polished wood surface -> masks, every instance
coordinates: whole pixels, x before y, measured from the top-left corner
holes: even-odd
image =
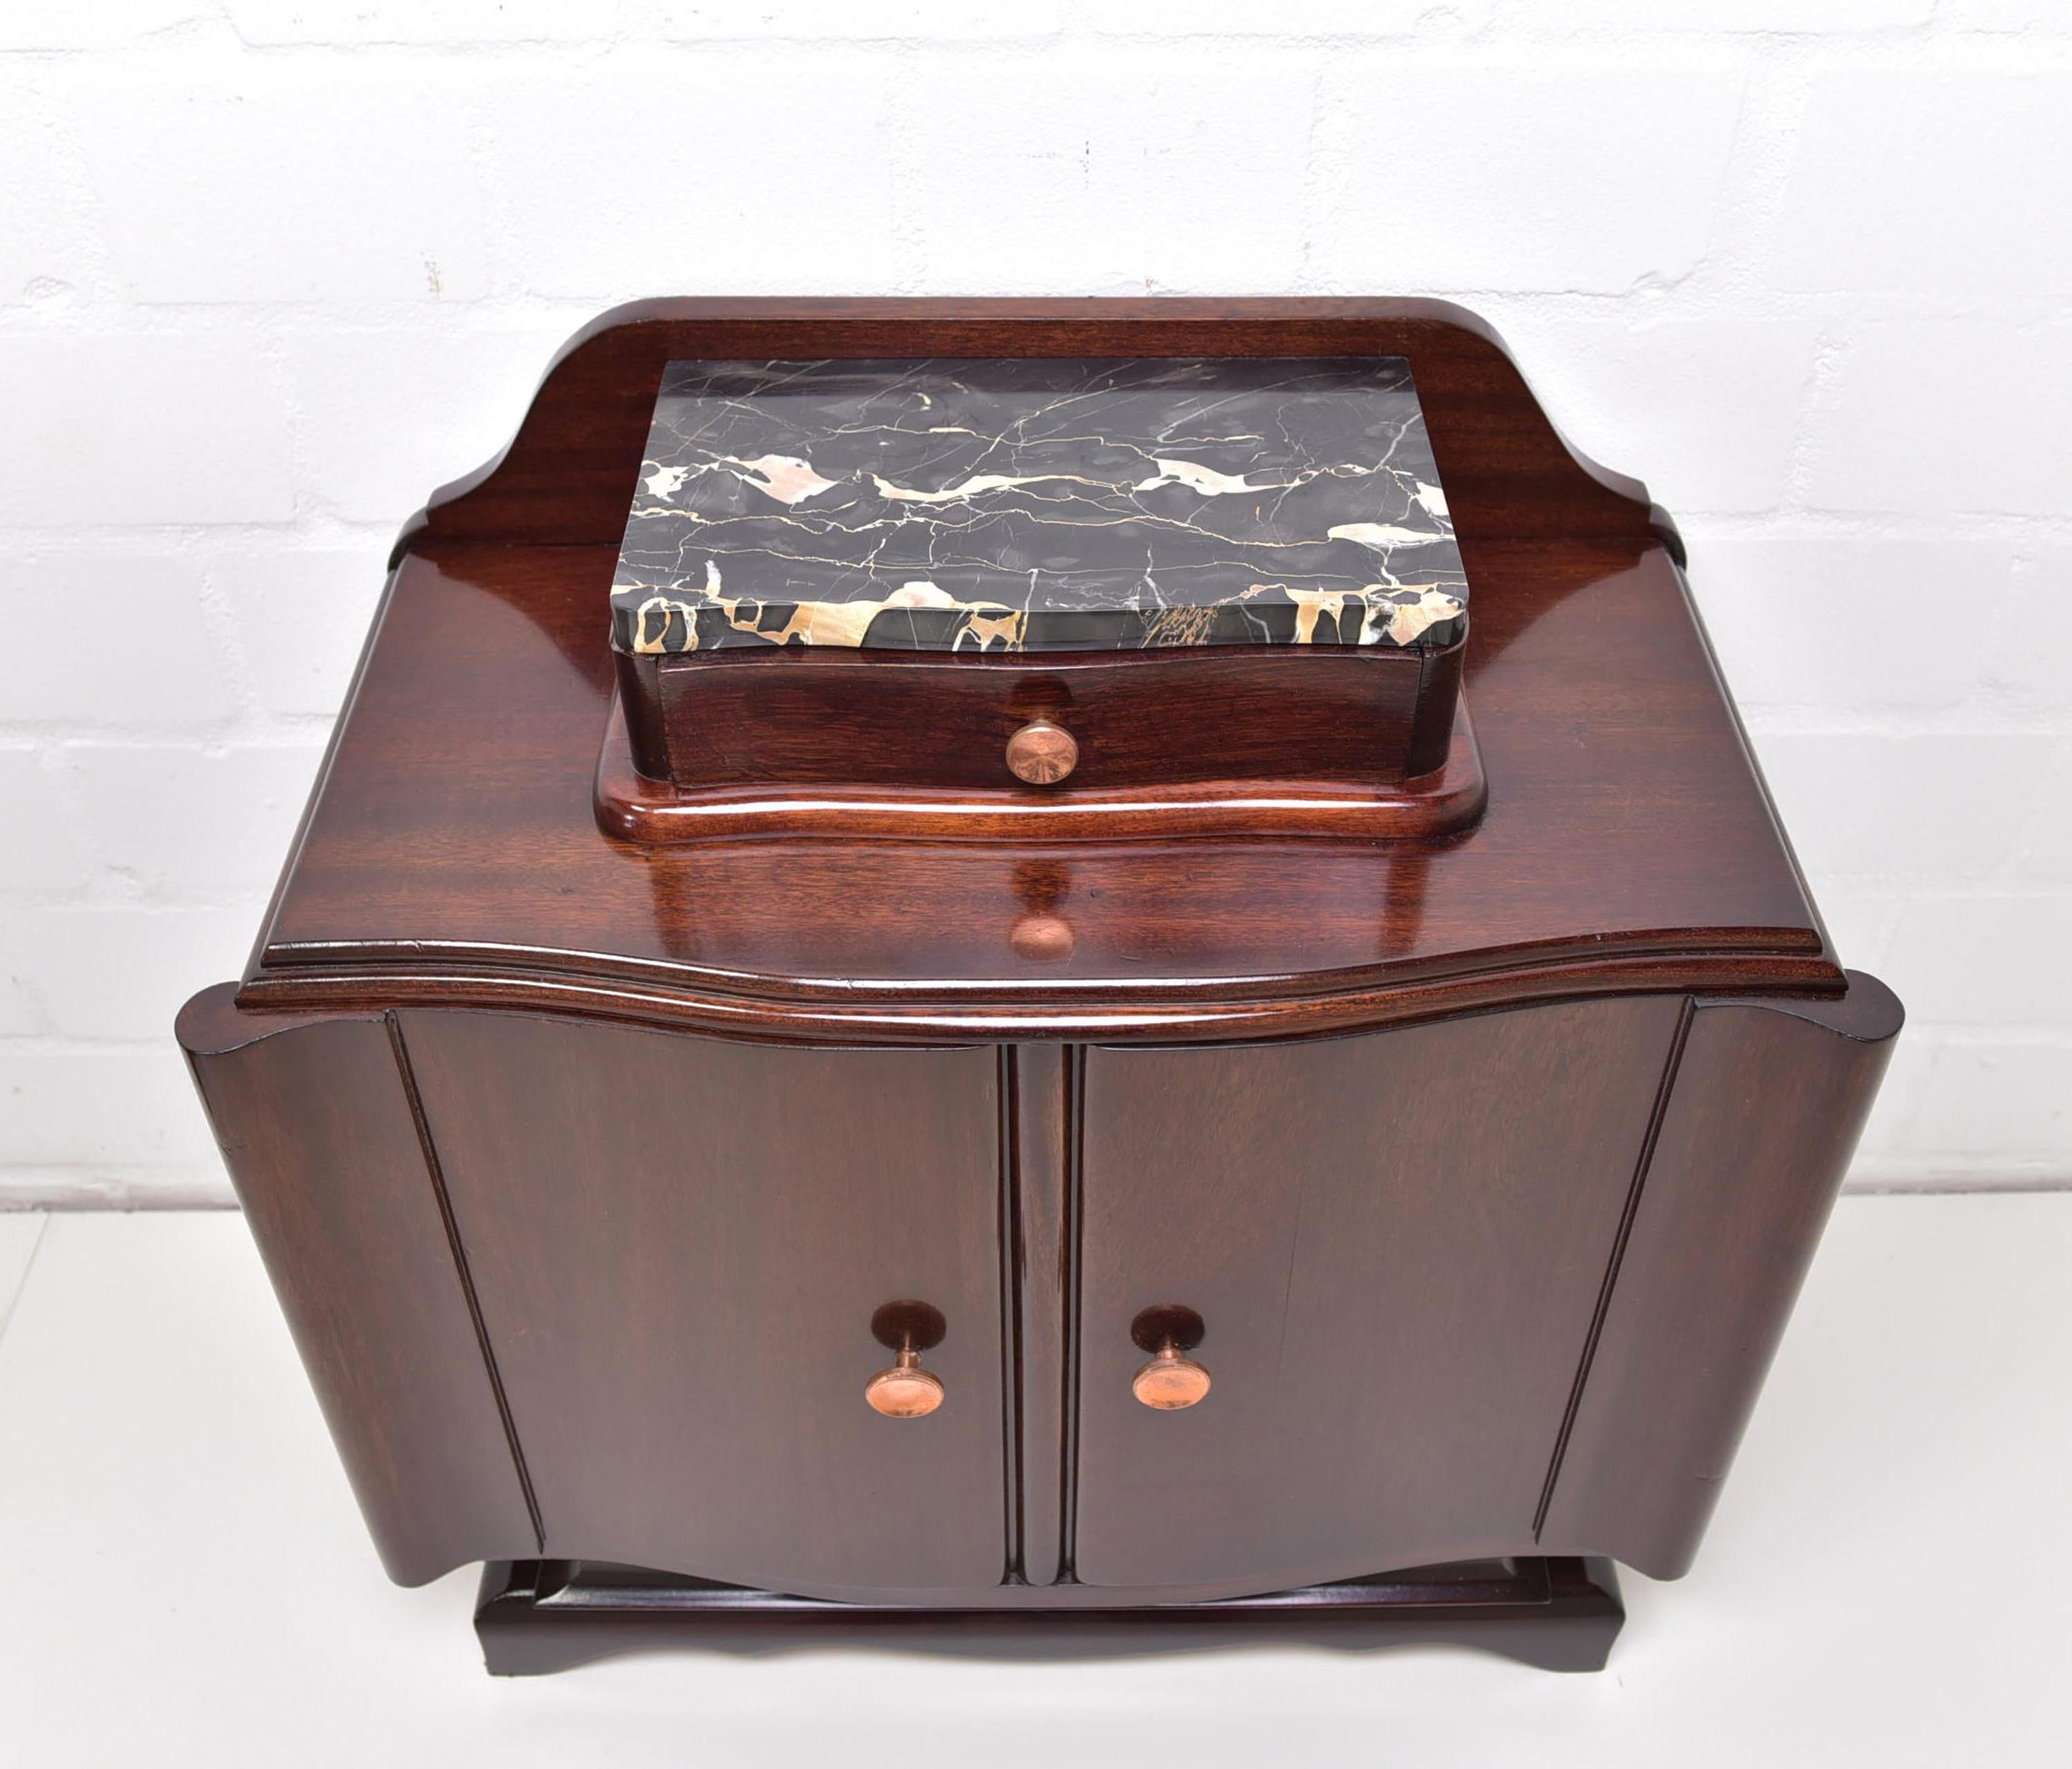
[[[272,1273],[388,1565],[408,1582],[536,1544],[831,1598],[1062,1610],[1216,1598],[1342,1575],[1364,1560],[1591,1549],[1671,1577],[1688,1563],[1889,1051],[1899,1013],[1882,985],[1855,976],[1840,1002],[1706,1001],[1663,995],[1523,1008],[1338,1040],[1213,1048],[780,1049],[572,1019],[438,1010],[315,1020],[236,1010],[225,985],[191,1003],[180,1027]],[[886,1349],[913,1345],[945,1381],[944,1405],[919,1420],[879,1419],[859,1395]],[[1131,1392],[1145,1351],[1171,1342],[1214,1376],[1199,1407],[1153,1413]]]
[[[1073,792],[1249,780],[1373,787],[1431,771],[1445,762],[1462,648],[1433,657],[1379,648],[1207,647],[1095,653],[972,655],[800,648],[615,660],[635,767],[684,788],[783,785],[1013,792],[1018,784],[1056,787],[1077,770]],[[1445,704],[1424,709],[1428,691]]]
[[[1078,850],[1123,845],[1184,850],[1206,837],[1219,841],[1327,837],[1361,843],[1370,854],[1378,842],[1426,841],[1471,827],[1486,804],[1486,782],[1466,697],[1455,700],[1446,758],[1434,772],[1391,784],[1342,767],[1291,778],[1264,773],[1153,785],[1098,787],[1091,781],[1040,787],[918,787],[906,784],[684,785],[652,780],[637,771],[623,699],[613,703],[599,755],[595,812],[605,833],[648,847],[682,841],[750,843],[776,837],[810,837],[817,844],[890,845],[912,872],[944,845],[980,843],[1015,856],[1018,870],[1063,843]],[[1071,943],[1030,950],[1010,936],[1018,956],[1046,959],[1068,955]]]
[[[595,1555],[750,1584],[806,1590],[997,1585],[1005,1561],[998,1065],[989,1049],[887,1052],[775,1051],[631,1029],[497,1014],[408,1010],[399,1017],[544,1523],[546,1552]],[[946,1323],[926,1362],[947,1396],[926,1418],[888,1419],[864,1404],[863,1385],[886,1360],[873,1319],[888,1301],[923,1298]]]
[[[1696,1002],[1688,1011],[1674,1080],[1629,1228],[1607,1276],[1605,1310],[1539,1537],[1546,1545],[1617,1540],[1619,1557],[1659,1578],[1680,1576],[1690,1565],[1901,1030],[1903,1012],[1890,990],[1873,978],[1852,972],[1848,996],[1836,1003]]]
[[[578,1561],[494,1562],[483,1569],[475,1620],[488,1670],[503,1676],[551,1673],[625,1653],[686,1648],[754,1654],[867,1643],[891,1650],[1022,1660],[1179,1652],[1247,1645],[1318,1645],[1343,1651],[1432,1644],[1477,1647],[1545,1670],[1579,1672],[1601,1669],[1625,1618],[1614,1568],[1603,1559],[1527,1557],[1424,1568],[1270,1597],[1080,1610],[1063,1626],[1055,1615],[1026,1611],[931,1609],[883,1604],[834,1605],[795,1596],[654,1574],[641,1569]]]
[[[383,614],[242,998],[276,1009],[473,1001],[627,1015],[762,1038],[1209,1038],[1325,1032],[1537,995],[1681,988],[1840,990],[1840,973],[1794,869],[1645,492],[1577,461],[1481,323],[1437,304],[1400,303],[689,303],[648,305],[585,335],[551,372],[510,451],[406,534]],[[1474,594],[1466,675],[1489,801],[1472,837],[1318,854],[1313,844],[1252,842],[1207,865],[1198,841],[1066,844],[992,829],[980,851],[947,855],[860,835],[780,854],[767,843],[699,841],[643,854],[599,833],[590,796],[614,678],[602,611],[660,364],[673,356],[998,353],[1406,354],[1416,374]],[[1032,865],[1058,874],[1072,943],[1015,944],[1015,881]],[[681,808],[648,803],[626,812],[655,822]]]
[[[744,1035],[936,1039],[948,1036],[1208,1038],[1326,1031],[1533,995],[1651,988],[1840,988],[1840,974],[1799,882],[1666,552],[1595,552],[1572,546],[1485,552],[1466,689],[1489,780],[1489,808],[1470,837],[1425,849],[1235,843],[1208,862],[1198,844],[1026,845],[1005,839],[950,853],[870,842],[701,844],[643,852],[602,836],[593,816],[591,770],[610,703],[610,673],[597,619],[612,553],[487,548],[438,562],[413,557],[400,571],[243,999],[281,1009],[443,1001],[502,1002],[638,1015]],[[1016,952],[1017,879],[1035,866],[1055,876],[1075,946],[1063,963]]]
[[[1263,1590],[1356,1576],[1363,1568],[1455,1558],[1531,1544],[1533,1520],[1679,1018],[1675,999],[1646,998],[1556,1005],[1302,1046],[1088,1052],[1081,1185],[1078,1507],[1073,1567],[1080,1582],[1121,1587],[1225,1580]],[[1133,1395],[1139,1310],[1175,1300],[1199,1313],[1205,1331],[1193,1355],[1214,1373],[1214,1389],[1186,1412],[1148,1411]]]
[[[425,1138],[388,1016],[305,1021],[240,1014],[224,984],[199,994],[182,1012],[178,1029],[236,1187],[364,1516],[390,1576],[402,1584],[421,1584],[471,1559],[536,1553],[542,1546],[461,1255],[450,1237],[435,1154]]]

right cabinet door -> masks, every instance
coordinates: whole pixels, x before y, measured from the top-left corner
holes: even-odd
[[[1608,1273],[1682,1006],[1679,998],[1645,997],[1529,1007],[1346,1039],[1267,1046],[1087,1051],[1082,1103],[1075,1576],[1087,1585],[1276,1589],[1483,1554],[1531,1551],[1537,1511]],[[1207,1397],[1187,1410],[1156,1411],[1133,1398],[1132,1377],[1147,1357],[1131,1335],[1138,1314],[1164,1304],[1194,1310],[1206,1329],[1194,1356],[1213,1378]]]

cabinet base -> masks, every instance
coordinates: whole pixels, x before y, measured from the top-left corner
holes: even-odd
[[[1004,1660],[1116,1656],[1283,1641],[1357,1650],[1408,1643],[1479,1646],[1546,1670],[1600,1670],[1624,1619],[1614,1565],[1605,1558],[1521,1557],[1429,1567],[1250,1598],[1116,1607],[936,1608],[829,1602],[737,1587],[596,1561],[492,1561],[485,1566],[475,1620],[489,1672],[500,1676],[543,1674],[623,1654],[681,1647],[748,1653],[849,1644]]]

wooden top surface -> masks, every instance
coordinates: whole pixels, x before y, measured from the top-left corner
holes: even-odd
[[[617,537],[591,535],[621,475],[630,490],[653,386],[583,404],[561,383],[585,360],[580,342],[552,374],[505,465],[449,492],[406,537],[389,597],[240,1002],[285,1010],[458,1001],[624,1014],[750,1036],[877,1040],[1054,1035],[1168,1040],[1317,1033],[1527,998],[1650,989],[1839,989],[1843,981],[1780,837],[1667,546],[1649,530],[1645,501],[1561,453],[1527,496],[1496,495],[1529,480],[1523,453],[1560,448],[1501,351],[1469,327],[1400,302],[1314,333],[1317,349],[1402,349],[1417,371],[1475,596],[1466,684],[1489,779],[1490,808],[1476,829],[1429,845],[1207,843],[1036,848],[785,841],[636,849],[598,831],[590,795],[613,681],[604,607]],[[674,356],[798,352],[800,320],[746,338],[696,315],[604,327],[597,336],[621,353],[590,368],[613,389]],[[528,483],[564,488],[565,521],[531,505],[521,545],[479,538],[514,496],[501,477],[514,459]],[[556,401],[624,412],[616,428],[584,428],[557,480],[539,427]],[[1099,319],[1054,331],[1059,348],[1115,348]],[[944,322],[920,315],[894,348],[938,348]],[[1478,409],[1524,442],[1475,451]],[[1175,343],[1203,349],[1200,323]]]

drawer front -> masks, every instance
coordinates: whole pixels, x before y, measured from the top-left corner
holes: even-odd
[[[1459,648],[1429,656],[1390,649],[1284,647],[1152,651],[1026,657],[791,648],[659,659],[622,658],[622,683],[642,770],[684,787],[861,785],[963,792],[1119,791],[1208,781],[1388,783],[1436,768],[1445,759],[1457,683]],[[1009,747],[1019,731],[1041,722],[1069,736],[1070,771],[1035,784],[1018,774]]]
[[[1535,1520],[1680,1009],[1674,998],[1552,1005],[1330,1042],[1243,1048],[1087,1052],[1084,1105],[1075,1573],[1087,1585],[1276,1589],[1482,1554],[1533,1552]],[[1195,1405],[1158,1405],[1198,1393],[1202,1377],[1155,1357],[1160,1308],[1198,1315],[1174,1351],[1207,1378]]]
[[[622,1561],[748,1586],[830,1595],[997,1585],[1005,1566],[997,1059],[990,1049],[898,1051],[779,1048],[604,1025],[484,1013],[405,1013],[403,1034],[550,1557]],[[941,1315],[919,1350],[919,1368],[941,1384],[940,1404],[921,1417],[887,1417],[873,1406],[912,1407],[914,1376],[865,1388],[897,1360],[874,1317],[900,1302]]]

